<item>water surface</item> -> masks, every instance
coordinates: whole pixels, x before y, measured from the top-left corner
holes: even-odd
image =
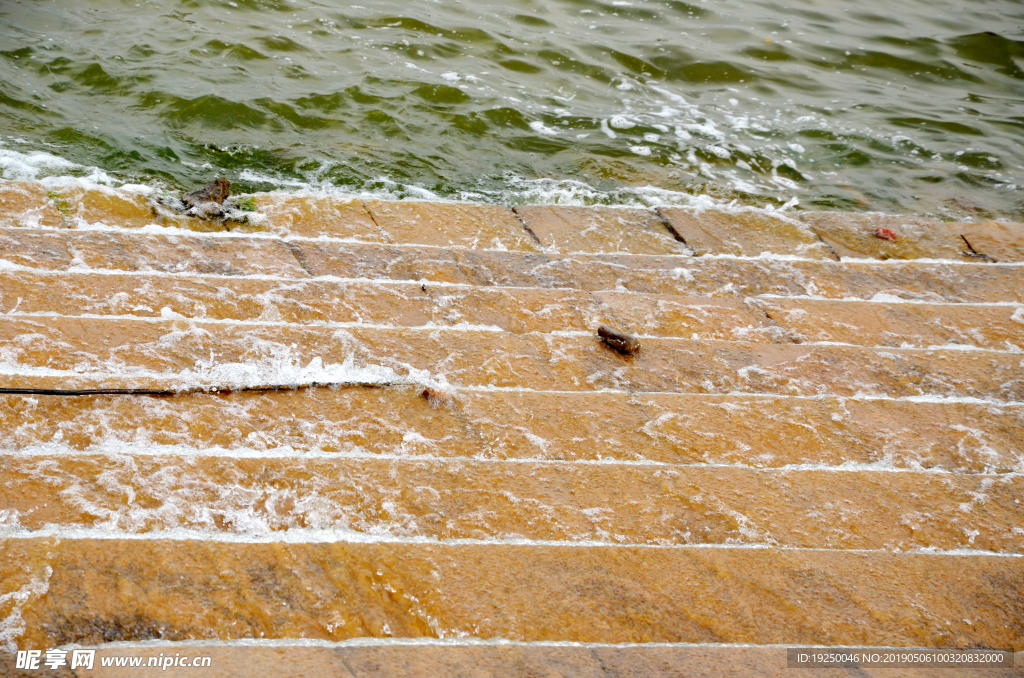
[[[755,205],[778,205],[796,198],[801,208],[930,213],[949,218],[1024,217],[1024,6],[1012,0],[937,1],[733,0],[683,2],[667,0],[535,0],[331,3],[302,0],[7,1],[0,5],[0,173],[7,179],[77,174],[108,182],[148,183],[171,191],[192,187],[222,172],[243,189],[309,188],[494,202],[681,203],[698,194]]]

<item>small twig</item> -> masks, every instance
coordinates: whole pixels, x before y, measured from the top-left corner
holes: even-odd
[[[332,383],[310,382],[310,383],[291,385],[263,385],[236,387],[225,386],[193,387],[180,389],[138,388],[102,388],[56,389],[21,387],[0,387],[0,394],[19,395],[87,396],[98,395],[126,395],[168,397],[197,394],[207,394],[224,395],[239,392],[267,392],[287,390],[299,390],[313,388],[333,388],[353,386],[376,387],[395,385],[402,382],[338,382]]]

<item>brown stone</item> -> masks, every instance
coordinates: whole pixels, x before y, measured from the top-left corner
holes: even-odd
[[[477,325],[498,327],[513,333],[565,331],[591,332],[598,323],[613,323],[634,333],[693,338],[756,341],[776,341],[780,330],[758,308],[734,299],[607,292],[594,294],[573,289],[509,288],[428,285],[411,282],[390,282],[235,279],[76,272],[56,274],[30,271],[0,271],[0,312],[114,315],[159,317],[167,311],[198,320],[237,320],[310,324],[354,322],[414,327],[433,323],[438,326]]]
[[[775,298],[757,299],[757,305],[764,309],[772,320],[786,330],[787,336],[802,342],[812,341],[849,343],[865,346],[883,346],[921,348],[943,345],[974,347],[996,350],[1024,351],[1024,307],[959,304],[925,304]]]
[[[773,294],[869,299],[880,293],[909,299],[963,302],[1024,301],[1024,268],[971,263],[967,269],[960,263],[921,263],[909,261],[865,262],[746,260],[618,255],[564,257],[513,252],[382,246],[365,244],[294,242],[294,246],[311,274],[378,279],[430,281],[489,286],[519,286],[594,290],[616,290],[665,295],[695,295],[724,296]]]
[[[56,440],[73,451],[114,445],[177,445],[202,450],[219,447],[229,450],[292,450],[299,456],[315,451],[338,452],[362,451],[396,456],[471,457],[553,460],[614,460],[690,464],[720,464],[767,468],[801,465],[879,464],[893,468],[937,468],[956,473],[1007,473],[1021,470],[1024,408],[959,402],[928,403],[907,401],[654,394],[494,392],[454,391],[451,406],[433,407],[416,387],[349,388],[220,395],[190,395],[173,398],[22,396],[0,396],[0,445],[14,451]]]
[[[675,232],[699,255],[730,255],[755,257],[764,254],[790,255],[818,259],[835,259],[817,236],[793,217],[771,215],[764,212],[747,211],[729,212],[718,210],[703,210],[699,211],[683,208],[659,208],[660,212]]]
[[[846,258],[895,259],[928,259],[973,260],[966,245],[950,225],[937,220],[918,217],[904,217],[872,213],[858,214],[823,212],[808,212],[801,215],[802,219],[829,245],[836,255]],[[875,236],[875,231],[881,228],[889,229],[896,234],[896,241],[889,240]]]
[[[1024,520],[1024,506],[1014,502],[1024,488],[1020,476],[987,477],[877,470],[761,470],[733,467],[600,465],[417,459],[217,458],[170,453],[159,455],[40,455],[0,458],[0,483],[5,489],[1,507],[16,514],[19,528],[37,530],[50,524],[89,528],[116,524],[129,533],[187,529],[207,533],[248,533],[258,525],[264,530],[346,529],[368,535],[389,533],[404,537],[436,539],[523,539],[566,542],[609,541],[624,544],[769,544],[794,548],[911,550],[964,548],[1011,554],[1024,550],[1024,536],[1012,530]]]
[[[26,630],[16,641],[23,648],[147,639],[298,637],[338,640],[356,637],[463,635],[528,641],[740,643],[1022,648],[1024,641],[1018,622],[1024,587],[1024,569],[1019,558],[951,555],[765,549],[477,545],[422,545],[395,543],[244,544],[203,541],[41,538],[4,540],[0,546],[0,581],[6,594],[32,578],[46,584],[20,604]]]
[[[268,229],[282,236],[349,238],[370,242],[389,242],[388,238],[374,222],[360,200],[328,197],[321,198],[270,193],[253,195],[259,213],[265,218],[265,224]]]
[[[32,182],[0,181],[0,227],[39,227],[62,228],[67,227],[62,214],[52,200],[48,198],[48,191],[43,185]]]
[[[592,253],[673,254],[689,256],[690,251],[674,237],[661,221],[656,213],[650,210],[600,207],[544,206],[516,206],[515,211],[548,251],[567,253],[579,252]]]
[[[25,229],[0,229],[0,258],[16,265],[45,270],[79,270],[83,269],[217,275],[273,275],[294,278],[309,277],[289,247],[279,240],[267,238],[246,239],[183,235],[166,235],[96,232],[36,232]]]
[[[530,235],[522,226],[511,211],[504,207],[493,205],[471,205],[454,203],[406,202],[367,200],[365,204],[377,225],[388,235],[391,242],[407,244],[418,244],[445,247],[456,246],[460,247],[535,252],[538,248]]]
[[[634,392],[757,393],[795,395],[964,396],[1014,401],[1024,398],[1024,381],[1019,377],[1024,358],[1018,353],[947,350],[873,349],[846,346],[725,342],[648,338],[643,350],[628,361],[600,347],[599,338],[470,330],[355,328],[319,332],[316,328],[210,324],[201,322],[39,317],[29,319],[16,317],[0,325],[0,346],[9,360],[24,368],[42,367],[69,371],[65,377],[34,376],[31,372],[5,381],[4,386],[45,385],[64,378],[68,387],[151,388],[131,375],[132,368],[167,373],[163,378],[169,388],[176,388],[174,373],[195,369],[199,362],[233,363],[273,365],[284,359],[303,365],[319,357],[326,365],[353,358],[357,365],[381,365],[404,375],[415,369],[444,376],[455,385],[474,387],[522,387],[540,390],[578,390],[613,389]],[[111,363],[119,365],[115,373],[109,372]]]
[[[996,221],[977,223],[961,223],[950,226],[967,241],[971,249],[994,260],[1004,262],[1024,262],[1024,224]]]
[[[625,355],[632,355],[636,353],[641,349],[641,345],[639,341],[636,337],[604,325],[598,327],[597,334],[602,340],[606,344],[618,352]]]
[[[0,259],[22,266],[47,270],[64,270],[86,267],[108,270],[157,270],[173,273],[232,275],[330,276],[379,280],[407,280],[492,286],[516,286],[594,290],[620,290],[650,294],[724,296],[774,294],[868,299],[879,293],[920,300],[967,302],[1011,301],[1024,303],[1024,271],[1021,267],[903,262],[835,264],[823,261],[773,261],[614,255],[601,255],[579,259],[526,253],[331,242],[281,243],[265,237],[248,241],[240,238],[163,236],[148,234],[113,234],[75,231],[60,234],[35,233],[22,229],[0,229]],[[286,246],[295,256],[282,258],[280,267],[266,265],[259,250],[282,250]],[[167,243],[178,245],[168,252]]]
[[[201,672],[209,678],[241,678],[255,674],[293,678],[361,678],[365,676],[388,676],[392,678],[533,678],[540,675],[550,678],[718,678],[725,675],[740,678],[789,678],[793,671],[786,668],[786,647],[661,646],[552,646],[541,644],[457,644],[443,641],[439,644],[408,643],[385,643],[381,645],[328,647],[236,645],[232,646],[185,646],[172,644],[98,649],[95,670],[77,669],[78,678],[111,678],[130,675],[137,678],[180,678],[195,674],[195,669],[182,667],[125,669],[101,667],[99,657],[157,657],[161,656],[210,657],[212,665]],[[883,678],[956,678],[964,672],[960,669],[905,668],[826,668],[809,670],[815,678],[847,678],[852,670],[863,676]],[[972,678],[1020,678],[1020,668],[970,668]],[[49,674],[44,670],[12,674],[18,678],[70,676],[71,672]]]

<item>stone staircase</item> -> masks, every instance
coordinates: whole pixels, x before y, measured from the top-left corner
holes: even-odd
[[[9,650],[84,645],[110,652],[156,652],[136,641],[175,641],[159,651],[202,648],[184,641],[218,640],[214,675],[322,675],[784,675],[787,645],[1024,649],[1024,225],[956,224],[870,215],[710,210],[491,206],[259,195],[251,222],[220,224],[155,215],[145,198],[125,193],[6,182],[0,188],[0,387],[6,389],[182,389],[171,396],[0,394],[0,638]],[[644,348],[632,357],[612,352],[594,333],[602,323],[639,336]],[[873,236],[877,227],[896,231],[896,242]]]

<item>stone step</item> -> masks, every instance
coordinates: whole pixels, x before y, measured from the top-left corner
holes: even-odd
[[[888,551],[977,549],[1001,553],[1024,553],[1024,536],[1019,530],[1024,510],[1019,501],[1024,485],[1021,475],[982,476],[939,473],[826,470],[755,470],[749,468],[526,463],[467,460],[426,460],[290,456],[249,458],[200,456],[185,450],[163,455],[0,455],[0,478],[7,529],[93,528],[133,534],[182,529],[214,534],[260,535],[317,532],[434,540],[518,540],[660,545],[701,544],[749,544],[799,548],[884,550]]]
[[[700,210],[681,208],[659,208],[658,212],[675,233],[689,245],[697,255],[759,256],[765,253],[831,260],[835,260],[836,256],[826,244],[794,214],[774,214],[753,210],[738,210],[728,211],[716,209]]]
[[[131,676],[138,678],[178,678],[196,674],[193,666],[161,666],[171,660],[184,659],[190,664],[200,658],[209,658],[210,665],[201,669],[206,678],[243,678],[254,674],[287,678],[363,678],[374,675],[395,678],[433,678],[437,676],[488,678],[676,678],[687,675],[696,678],[790,678],[793,674],[787,667],[787,647],[692,645],[645,645],[567,644],[454,641],[415,641],[398,639],[321,647],[289,643],[284,645],[246,641],[213,644],[148,642],[140,644],[98,647],[93,669],[78,668],[74,673],[49,672],[47,668],[22,673],[15,669],[14,655],[0,655],[0,672],[8,667],[11,678],[69,678],[73,676],[103,678]],[[804,669],[816,678],[847,678],[852,670],[867,678],[954,678],[961,669],[908,668],[878,668],[863,666]],[[1021,668],[996,668],[971,665],[970,678],[1020,678]],[[112,662],[142,659],[142,668],[102,667],[103,658]],[[866,651],[881,656],[892,655],[892,648],[874,648]]]
[[[924,348],[948,344],[997,350],[1024,351],[1024,306],[955,304],[864,302],[760,297],[755,301],[775,323],[787,331],[787,336],[800,342],[836,342],[867,346],[883,346]]]
[[[907,261],[837,263],[825,260],[749,259],[701,257],[614,255],[581,255],[560,256],[494,251],[393,247],[336,242],[292,241],[293,249],[311,275],[418,280],[491,286],[564,287],[593,290],[625,290],[644,293],[690,295],[811,295],[838,299],[853,298],[870,299],[880,294],[915,300],[985,303],[996,301],[1024,302],[1024,267],[1013,265],[942,263],[922,263]]]
[[[0,544],[0,584],[7,608],[16,607],[25,628],[18,641],[23,649],[142,639],[237,638],[313,638],[468,636],[528,641],[627,642],[682,642],[1024,648],[1018,622],[1024,587],[1024,559],[1016,557],[803,550],[764,548],[491,545],[432,545],[389,543],[242,543],[140,539],[80,539],[67,536],[4,539]]]
[[[693,253],[661,220],[654,210],[627,208],[554,206],[531,205],[514,207],[515,213],[548,252],[626,253],[639,254],[674,254],[688,256]]]
[[[513,387],[552,391],[583,391],[609,388],[637,392],[712,393],[761,393],[787,395],[871,395],[895,397],[922,396],[991,398],[1003,401],[1024,401],[1024,356],[1018,353],[949,350],[879,349],[830,345],[777,344],[646,338],[639,354],[626,356],[616,353],[595,336],[519,335],[497,331],[363,327],[331,329],[186,321],[105,319],[44,316],[28,319],[10,315],[0,327],[0,352],[6,363],[3,386],[50,383],[85,384],[87,377],[108,387],[131,388],[135,377],[165,379],[172,389],[182,382],[208,384],[294,384],[298,370],[317,359],[337,366],[352,357],[356,367],[381,366],[415,378],[417,369],[466,387]]]
[[[131,229],[154,225],[201,232],[269,232],[284,236],[329,237],[371,242],[537,251],[538,245],[551,251],[582,252],[630,252],[636,254],[698,254],[756,256],[765,253],[816,258],[921,259],[1024,261],[1024,225],[1009,222],[947,223],[932,219],[894,215],[821,212],[785,213],[743,209],[630,209],[601,207],[519,206],[514,211],[494,205],[404,201],[361,200],[352,197],[304,196],[276,193],[247,195],[255,210],[239,219],[225,221],[193,219],[176,213],[151,196],[111,188],[47,187],[34,182],[0,181],[0,227],[40,228],[93,228],[100,226]],[[879,238],[874,232],[881,227],[894,232],[896,239]]]
[[[228,276],[265,275],[289,278],[309,277],[284,241],[269,237],[221,237],[184,235],[141,234],[128,232],[78,231],[38,231],[27,229],[0,229],[0,259],[6,269],[10,266],[59,271],[109,270]]]
[[[305,240],[284,241],[268,236],[202,235],[160,235],[149,233],[78,231],[39,231],[10,228],[0,230],[0,265],[51,271],[130,271],[195,276],[273,276],[288,279],[321,276],[375,280],[403,280],[470,285],[615,290],[666,295],[701,296],[771,295],[870,299],[880,294],[915,300],[969,303],[1024,302],[1024,266],[896,261],[869,263],[774,259],[737,259],[702,257],[615,255],[552,256],[548,254]]]
[[[441,247],[461,247],[536,252],[540,249],[534,238],[510,209],[495,205],[444,203],[431,202],[364,200],[364,205],[378,227],[387,234],[389,242],[408,244],[420,244]]]
[[[355,323],[421,326],[433,323],[441,327],[464,324],[496,327],[514,333],[567,331],[593,332],[604,323],[635,334],[715,340],[778,341],[782,334],[759,308],[732,297],[693,297],[535,288],[501,288],[429,285],[412,282],[387,283],[355,281],[337,282],[319,280],[203,279],[125,274],[69,273],[58,276],[25,271],[0,271],[0,312],[139,316],[157,318],[170,313],[193,319],[258,321],[302,324]]]
[[[920,217],[887,215],[875,213],[859,214],[828,212],[806,212],[801,214],[801,218],[831,249],[838,257],[860,259],[943,259],[969,261],[977,258],[957,230],[957,225]],[[876,236],[877,229],[887,229],[896,240]]]
[[[999,350],[1021,350],[1024,345],[1024,305],[1000,305],[841,301],[801,298],[758,297],[752,309],[749,302],[729,297],[688,297],[618,292],[589,292],[565,289],[440,286],[408,282],[330,281],[320,280],[290,281],[221,278],[141,277],[131,274],[68,273],[59,276],[25,271],[0,271],[0,312],[111,315],[161,317],[167,311],[189,318],[314,324],[332,322],[421,326],[433,323],[442,327],[463,324],[493,326],[512,332],[591,331],[605,323],[635,334],[715,340],[833,342],[861,345],[923,348],[952,344]]]
[[[447,403],[431,403],[412,387],[351,388],[155,398],[127,396],[0,396],[0,450],[20,451],[88,452],[176,454],[176,450],[235,455],[331,453],[380,454],[400,457],[467,458],[553,461],[652,462],[664,464],[705,464],[763,468],[853,465],[879,469],[942,469],[958,473],[1024,473],[1024,405],[996,407],[975,403],[853,399],[594,393],[538,393],[507,391],[452,391]]]

